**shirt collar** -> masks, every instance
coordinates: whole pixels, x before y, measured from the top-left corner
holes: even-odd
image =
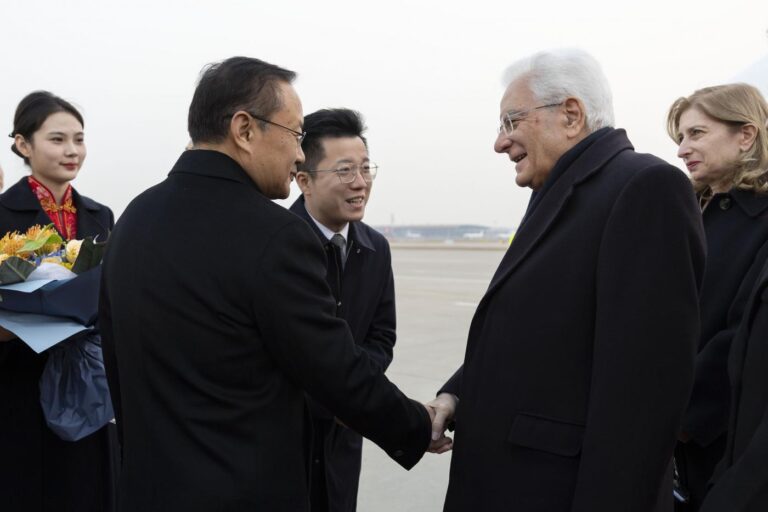
[[[346,223],[343,228],[339,232],[335,232],[331,230],[316,219],[312,216],[308,209],[307,210],[308,214],[312,220],[316,225],[326,239],[329,240],[337,233],[341,234],[346,242],[348,241],[349,223]]]

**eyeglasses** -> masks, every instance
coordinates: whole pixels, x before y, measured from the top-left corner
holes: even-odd
[[[375,163],[368,162],[361,165],[344,165],[336,169],[324,170],[309,170],[303,171],[308,173],[331,172],[336,174],[342,184],[348,184],[354,182],[359,171],[361,176],[366,183],[370,183],[376,178],[378,167]]]
[[[300,146],[306,136],[306,132],[299,132],[283,125],[279,124],[256,115],[249,111],[245,111],[253,118],[259,121],[279,127],[288,131],[294,135],[297,139]],[[224,117],[230,118],[235,114],[230,114]]]
[[[503,133],[508,136],[512,134],[517,129],[519,122],[526,120],[529,115],[536,110],[558,106],[564,104],[561,102],[559,103],[555,103],[538,106],[527,110],[515,112],[509,112],[503,115],[498,129],[498,133]]]

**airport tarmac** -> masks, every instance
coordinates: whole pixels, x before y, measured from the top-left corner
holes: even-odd
[[[489,250],[462,248],[418,248],[411,246],[394,245],[392,249],[397,311],[397,339],[393,362],[387,372],[388,377],[414,400],[429,401],[463,361],[467,332],[476,307],[504,253],[504,246],[494,246]],[[440,455],[427,454],[411,471],[406,471],[389,458],[379,447],[365,440],[358,504],[359,512],[442,512],[451,453]]]

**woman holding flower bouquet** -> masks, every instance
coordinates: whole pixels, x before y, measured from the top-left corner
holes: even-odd
[[[49,355],[48,352],[36,353],[11,333],[0,327],[0,471],[0,510],[7,512],[67,511],[100,512],[113,509],[113,435],[107,426],[78,441],[63,441],[46,426],[41,409],[39,381]],[[109,208],[77,193],[71,184],[78,174],[86,155],[82,116],[70,103],[47,92],[39,91],[27,95],[17,107],[14,119],[12,150],[31,168],[31,175],[23,178],[0,195],[0,236],[13,231],[25,232],[30,226],[52,224],[64,240],[98,236],[105,240],[114,223],[114,216]]]

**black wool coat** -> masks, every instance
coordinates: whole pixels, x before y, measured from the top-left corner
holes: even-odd
[[[116,412],[123,441],[123,463],[119,491],[121,512],[185,511],[308,510],[309,428],[305,392],[309,392],[347,425],[373,440],[406,469],[418,462],[428,444],[431,430],[427,410],[405,397],[355,345],[346,323],[335,316],[335,302],[325,281],[325,256],[316,236],[303,220],[266,198],[238,164],[220,151],[193,150],[183,153],[165,181],[145,191],[130,204],[115,227],[104,261],[100,317],[108,376],[117,395]]]
[[[703,213],[708,252],[701,296],[702,331],[698,349],[694,388],[684,419],[683,428],[698,445],[706,447],[726,432],[730,398],[727,364],[731,343],[740,322],[757,275],[768,257],[768,196],[757,195],[750,191],[734,189],[726,193],[715,194]]]
[[[731,405],[725,453],[715,472],[712,485],[701,508],[700,512],[762,512],[768,510],[768,422],[768,262],[759,273],[752,272],[746,276],[755,284],[750,298],[744,310],[744,316],[733,342],[729,359],[729,369],[731,389]]]
[[[48,357],[47,352],[37,354],[20,340],[0,343],[0,510],[6,512],[71,511],[100,512],[111,510],[112,467],[108,426],[77,442],[62,441],[50,431],[45,423],[39,403],[39,379]],[[36,223],[43,226],[52,223],[24,178],[0,195],[0,237],[10,231],[24,232]],[[97,236],[105,241],[114,223],[113,213],[109,208],[73,190],[73,202],[77,211],[77,237]]]
[[[478,306],[470,327],[464,364],[443,389],[459,396],[454,447],[445,511],[592,512],[645,512],[671,509],[672,499],[667,479],[677,431],[692,383],[694,354],[699,331],[698,293],[704,266],[704,238],[700,213],[689,181],[678,169],[653,156],[636,153],[623,130],[608,130],[579,154],[542,197],[516,235]]]
[[[349,223],[346,264],[342,266],[338,253],[309,215],[305,205],[305,199],[301,195],[289,209],[307,222],[322,244],[327,257],[328,269],[326,280],[337,302],[336,314],[348,323],[356,344],[367,353],[376,366],[383,372],[391,364],[396,338],[396,318],[394,280],[391,263],[390,247],[385,237],[363,222],[359,221]],[[324,433],[322,462],[319,457],[313,457],[313,471],[323,471],[329,511],[356,511],[358,485],[361,467],[362,441],[360,435],[343,425],[339,425],[327,411],[313,403],[314,429]],[[314,493],[315,499],[323,493]]]
[[[393,350],[396,339],[396,318],[394,280],[391,263],[391,253],[389,245],[385,237],[363,222],[353,222],[349,224],[347,259],[342,271],[338,271],[339,265],[334,261],[331,246],[309,215],[302,196],[295,201],[289,210],[303,219],[315,233],[327,254],[329,270],[326,279],[337,302],[337,315],[345,320],[349,325],[356,343],[370,356],[381,371],[386,371],[393,358]]]

